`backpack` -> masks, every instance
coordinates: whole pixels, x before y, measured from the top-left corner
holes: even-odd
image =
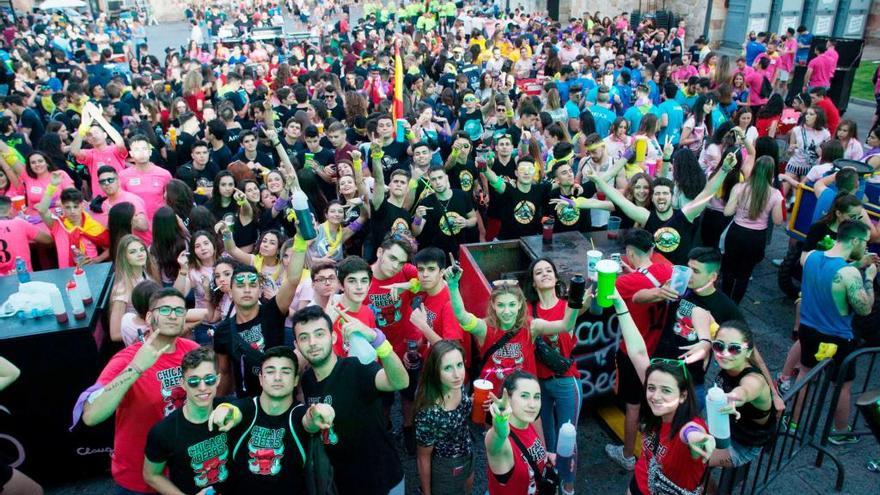
[[[772,85],[769,80],[766,76],[762,76],[762,80],[761,87],[759,93],[759,97],[763,99],[768,98],[771,96],[773,90]]]

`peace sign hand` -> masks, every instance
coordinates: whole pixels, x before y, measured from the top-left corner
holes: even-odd
[[[497,416],[504,417],[509,417],[512,412],[512,408],[510,404],[509,395],[507,389],[504,389],[500,399],[491,392],[489,394],[490,403],[489,410],[493,417]]]
[[[666,137],[663,149],[663,156],[664,160],[669,160],[672,156],[674,148],[671,142],[671,136],[666,136]]]
[[[171,342],[159,349],[156,348],[154,343],[159,334],[159,331],[152,331],[145,342],[137,352],[131,362],[131,365],[142,371],[145,371],[154,365],[161,355],[168,351],[171,346]]]
[[[688,435],[688,445],[692,454],[696,459],[697,455],[703,459],[703,463],[707,463],[710,459],[716,447],[716,442],[714,437],[708,433],[698,432],[693,432]]]

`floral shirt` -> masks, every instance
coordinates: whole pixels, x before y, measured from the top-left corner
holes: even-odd
[[[468,425],[472,406],[472,398],[462,393],[462,399],[458,407],[451,411],[445,411],[441,405],[436,405],[418,412],[415,417],[415,432],[418,445],[425,447],[434,447],[433,455],[444,458],[459,458],[471,455],[472,451],[472,441]]]

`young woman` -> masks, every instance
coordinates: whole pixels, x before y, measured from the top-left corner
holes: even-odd
[[[330,202],[325,211],[326,221],[319,225],[317,229],[317,237],[309,242],[309,248],[308,252],[310,263],[315,263],[320,260],[338,262],[342,260],[345,254],[343,247],[346,241],[356,234],[363,226],[366,219],[366,208],[362,206],[358,219],[351,222],[347,225],[343,225],[346,215],[346,209],[337,199]],[[360,198],[353,198],[349,204],[354,206],[363,204]]]
[[[161,283],[166,286],[171,286],[180,275],[180,265],[177,258],[182,252],[187,250],[187,244],[177,216],[169,206],[162,206],[156,212],[153,218],[152,229],[153,241],[150,247],[151,257],[156,261]]]
[[[709,466],[736,467],[745,465],[758,457],[762,448],[771,438],[776,428],[776,414],[770,385],[760,371],[752,362],[752,355],[755,351],[752,334],[745,322],[735,320],[722,323],[712,343],[713,356],[720,369],[715,382],[726,393],[729,403],[728,412],[733,416],[730,423],[731,443],[729,448],[715,450],[709,461]]]
[[[747,181],[736,184],[733,188],[724,210],[726,216],[733,216],[733,222],[730,226],[725,241],[721,268],[722,282],[722,291],[739,304],[744,298],[753,269],[764,257],[766,242],[766,231],[769,217],[776,226],[783,222],[783,207],[784,203],[782,195],[773,185],[775,161],[768,157],[762,157],[755,162],[754,169]]]
[[[626,495],[657,495],[669,493],[698,493],[706,467],[705,462],[714,454],[715,440],[707,431],[706,424],[700,417],[685,360],[651,359],[648,355],[644,340],[634,322],[624,301],[616,296],[613,301],[628,354],[637,373],[645,388],[643,401],[640,408],[640,427],[642,434],[642,453],[636,462],[634,475]]]
[[[114,283],[111,293],[110,326],[110,336],[112,341],[122,341],[121,324],[123,314],[135,311],[130,296],[135,286],[146,279],[157,283],[158,277],[157,271],[146,246],[140,239],[133,235],[125,235],[119,242],[115,253],[114,270]]]
[[[732,82],[732,98],[738,108],[748,107],[749,91],[748,87],[745,83],[745,77],[742,72],[738,72],[733,75]]]
[[[662,146],[658,140],[656,135],[660,127],[660,121],[656,114],[651,113],[645,114],[640,122],[639,128],[636,133],[636,136],[643,136],[647,138],[648,142],[646,156],[646,161],[658,161],[663,159],[663,151]]]
[[[56,170],[50,158],[42,152],[34,151],[27,156],[24,164],[20,160],[20,155],[0,140],[0,159],[4,160],[8,166],[10,171],[15,175],[15,179],[9,177],[10,181],[17,181],[24,192],[27,206],[26,213],[36,215],[35,207],[43,198],[44,192],[51,182],[52,172]],[[53,196],[53,207],[60,201],[61,192],[65,189],[74,187],[74,183],[67,174],[63,174],[63,179]]]
[[[789,135],[789,146],[788,150],[791,155],[786,166],[786,174],[791,178],[799,181],[806,175],[812,167],[818,163],[820,145],[831,137],[827,128],[824,111],[817,107],[810,107],[805,110],[803,122],[794,128]],[[787,184],[783,184],[787,194]]]
[[[784,103],[781,95],[775,92],[761,108],[756,115],[756,128],[760,137],[768,136],[772,138],[776,137],[779,124],[784,108]]]
[[[185,251],[181,252],[177,260],[180,266],[179,271],[182,275],[175,280],[174,285],[182,294],[187,295],[192,290],[195,297],[195,308],[202,309],[209,307],[210,283],[213,277],[213,268],[221,253],[221,247],[216,236],[210,232],[204,231],[198,231],[193,234],[189,252]]]
[[[236,260],[224,255],[217,260],[213,268],[213,278],[210,285],[209,302],[211,311],[205,319],[206,323],[216,323],[226,318],[231,315],[234,308],[230,294],[230,285],[233,271],[239,264]]]
[[[281,232],[274,230],[263,232],[258,239],[256,250],[256,254],[246,253],[237,247],[233,241],[231,233],[225,223],[219,223],[218,226],[223,237],[224,246],[227,253],[239,262],[248,265],[254,266],[262,276],[263,282],[263,293],[264,299],[269,299],[274,296],[276,288],[280,286],[284,272],[281,260],[281,247],[286,239]]]
[[[844,150],[844,154],[843,158],[853,160],[860,160],[864,154],[864,149],[858,138],[857,124],[852,119],[842,119],[839,123],[836,132],[836,137],[841,143]]]
[[[473,447],[469,427],[472,399],[462,391],[466,373],[462,348],[456,341],[442,340],[433,344],[424,365],[414,404],[414,420],[417,445],[417,464],[422,494],[447,495],[470,494],[473,486]]]
[[[717,169],[721,162],[723,150],[734,143],[730,133],[736,124],[732,121],[727,121],[718,126],[718,127],[709,139],[706,146],[702,150],[699,156],[699,163],[705,175],[710,175]]]
[[[214,179],[211,197],[206,205],[216,219],[223,220],[227,215],[231,215],[235,216],[238,210],[238,205],[233,201],[233,196],[235,192],[235,180],[233,174],[226,170],[218,172]]]
[[[701,168],[694,153],[681,151],[675,154],[673,160],[673,176],[674,188],[672,202],[672,207],[678,209],[682,208],[693,200],[702,192],[706,185],[706,175]]]
[[[707,136],[711,136],[713,131],[712,113],[717,102],[716,98],[712,94],[700,96],[696,101],[692,113],[685,122],[683,126],[679,143],[683,147],[688,147],[698,157],[702,149],[704,140]]]
[[[537,375],[539,379],[541,394],[541,416],[545,442],[548,449],[555,453],[557,446],[557,433],[562,425],[569,422],[577,426],[583,396],[579,380],[579,373],[574,363],[565,371],[553,371],[536,358]],[[524,290],[532,316],[550,321],[558,321],[565,317],[567,302],[563,297],[566,291],[564,283],[559,280],[557,268],[553,262],[545,258],[538,258],[530,264]],[[572,332],[563,332],[548,336],[540,336],[546,345],[556,349],[564,358],[569,358],[576,342]],[[569,463],[562,463],[558,465],[563,486],[563,493],[574,494],[576,455]]]
[[[732,119],[735,124],[742,132],[746,141],[753,145],[755,140],[759,137],[757,129],[753,124],[753,114],[750,107],[743,107],[736,112],[733,116]]]
[[[630,178],[624,191],[624,195],[628,200],[641,207],[653,210],[652,193],[652,180],[646,173],[639,173]],[[634,228],[635,222],[624,214],[621,218],[621,229]]]
[[[632,137],[628,135],[629,127],[629,123],[623,117],[619,117],[611,124],[610,134],[604,139],[606,151],[614,162],[625,155],[632,146],[633,142]]]

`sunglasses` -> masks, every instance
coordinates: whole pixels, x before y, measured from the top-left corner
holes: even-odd
[[[680,359],[657,358],[653,358],[649,361],[651,365],[658,365],[672,367],[674,368],[677,367],[681,368],[685,379],[689,379],[688,369],[685,361]]]
[[[722,341],[715,340],[711,343],[712,349],[715,353],[721,354],[727,351],[731,356],[736,356],[740,354],[749,348],[748,344],[736,343],[732,343],[728,344]]]
[[[117,179],[112,177],[111,178],[101,179],[97,180],[100,185],[107,185],[115,183]]]
[[[476,102],[477,100],[476,98],[472,97],[465,97],[463,100],[464,102],[469,103]]]
[[[162,316],[169,316],[172,312],[178,317],[183,317],[186,313],[186,308],[184,307],[163,305],[164,306],[158,306],[152,310]]]
[[[244,284],[245,282],[250,283],[256,283],[260,277],[256,274],[252,273],[243,273],[236,275],[233,279],[236,284]]]
[[[203,377],[195,376],[187,377],[186,382],[187,386],[194,389],[198,387],[203,380],[206,386],[213,386],[217,384],[219,377],[214,374],[208,374]]]

